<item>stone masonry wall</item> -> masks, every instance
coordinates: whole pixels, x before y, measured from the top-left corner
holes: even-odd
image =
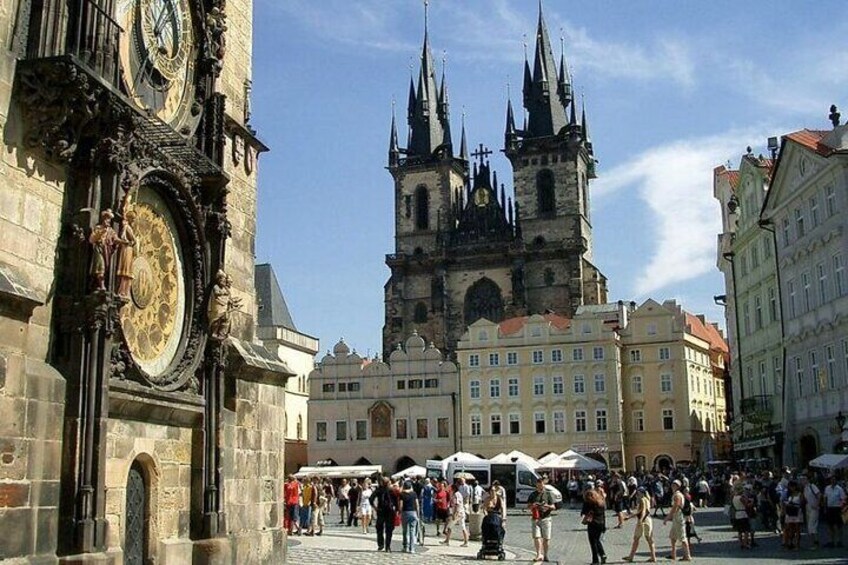
[[[200,442],[200,436],[193,429],[127,420],[110,419],[107,426],[106,517],[108,521],[107,546],[113,551],[120,551],[124,544],[126,508],[126,488],[129,469],[137,458],[144,469],[148,484],[150,505],[149,532],[149,555],[161,562],[173,562],[164,558],[160,541],[182,539],[190,547],[189,535],[191,496],[192,450],[193,438]]]
[[[284,546],[282,524],[282,486],[285,478],[284,461],[285,437],[284,433],[285,411],[284,405],[285,387],[242,380],[237,380],[235,386],[234,411],[227,410],[224,421],[225,450],[223,454],[224,478],[224,502],[229,532],[233,539],[233,563],[279,563],[283,557],[273,552]]]

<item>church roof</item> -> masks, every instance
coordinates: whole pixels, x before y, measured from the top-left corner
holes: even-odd
[[[282,327],[292,330],[297,331],[274,271],[272,266],[268,263],[256,265],[255,270],[255,281],[258,309],[258,327]]]
[[[522,316],[506,319],[499,323],[499,330],[501,335],[511,335],[519,332],[526,324],[531,316]],[[560,330],[564,330],[569,328],[571,324],[571,319],[565,317],[557,314],[550,313],[543,316],[552,326]]]
[[[707,323],[703,317],[695,315],[685,311],[685,321],[687,332],[709,343],[711,349],[720,351],[725,354],[729,351],[727,343],[719,330],[711,323]]]

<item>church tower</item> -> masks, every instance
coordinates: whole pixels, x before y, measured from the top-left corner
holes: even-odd
[[[504,152],[513,167],[513,184],[525,248],[525,281],[528,312],[535,313],[553,311],[570,317],[579,305],[603,303],[607,298],[606,279],[592,263],[592,233],[589,196],[589,181],[595,177],[595,159],[584,108],[578,121],[577,104],[563,49],[557,68],[540,3],[533,67],[525,57],[523,89],[523,103],[526,113],[523,130],[516,127],[512,103],[508,100]]]
[[[387,166],[394,180],[395,210],[395,250],[385,258],[391,274],[385,288],[384,357],[414,331],[450,356],[466,327],[482,317],[497,322],[510,317],[553,311],[570,317],[579,305],[606,302],[606,280],[591,262],[591,226],[589,217],[588,180],[594,177],[594,158],[584,112],[578,122],[569,73],[562,55],[558,71],[540,8],[534,68],[525,60],[524,105],[528,114],[522,129],[516,128],[512,102],[508,101],[504,152],[513,166],[515,202],[508,197],[488,159],[492,153],[481,144],[469,158],[463,121],[459,156],[453,154],[445,73],[438,83],[431,53],[425,2],[425,33],[417,86],[411,77],[407,114],[409,129],[407,148],[400,147],[394,114],[391,125]]]

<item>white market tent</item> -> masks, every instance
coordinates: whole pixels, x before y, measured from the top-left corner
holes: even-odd
[[[447,462],[453,461],[482,461],[483,459],[474,454],[467,452],[459,451],[442,459]]]
[[[540,466],[540,468],[554,470],[601,470],[606,468],[606,465],[583,455],[572,450],[568,450],[560,455],[557,459]]]
[[[531,469],[535,469],[540,466],[540,462],[531,456],[518,450],[514,450],[506,454],[500,454],[490,459],[491,463],[512,463],[518,461],[520,461],[528,465]]]
[[[407,468],[392,475],[392,478],[396,479],[404,477],[422,477],[426,476],[426,468],[419,465],[414,465]]]
[[[809,462],[809,466],[818,468],[822,468],[831,470],[848,468],[848,454],[824,454]]]
[[[374,474],[382,472],[382,465],[359,465],[357,466],[305,466],[300,468],[298,472],[294,474],[296,478],[303,478],[315,476],[323,478],[360,478],[369,477]]]
[[[552,452],[537,460],[539,464],[542,468],[547,464],[558,460],[562,455]]]

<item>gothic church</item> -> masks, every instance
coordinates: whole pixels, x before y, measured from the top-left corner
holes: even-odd
[[[392,275],[385,286],[384,357],[414,331],[446,353],[452,353],[466,327],[482,317],[497,322],[507,318],[551,311],[571,318],[579,305],[604,303],[607,299],[607,279],[593,263],[589,181],[595,177],[594,156],[584,110],[579,120],[571,80],[563,53],[557,66],[540,6],[533,68],[525,58],[523,96],[526,115],[522,128],[516,126],[512,103],[508,101],[503,151],[513,168],[514,201],[499,182],[487,159],[492,153],[482,145],[469,156],[463,123],[459,153],[455,155],[450,126],[447,87],[444,72],[438,83],[426,25],[417,87],[410,78],[407,148],[400,148],[394,116],[391,127],[388,168],[394,180],[395,208],[395,251],[385,258]]]

